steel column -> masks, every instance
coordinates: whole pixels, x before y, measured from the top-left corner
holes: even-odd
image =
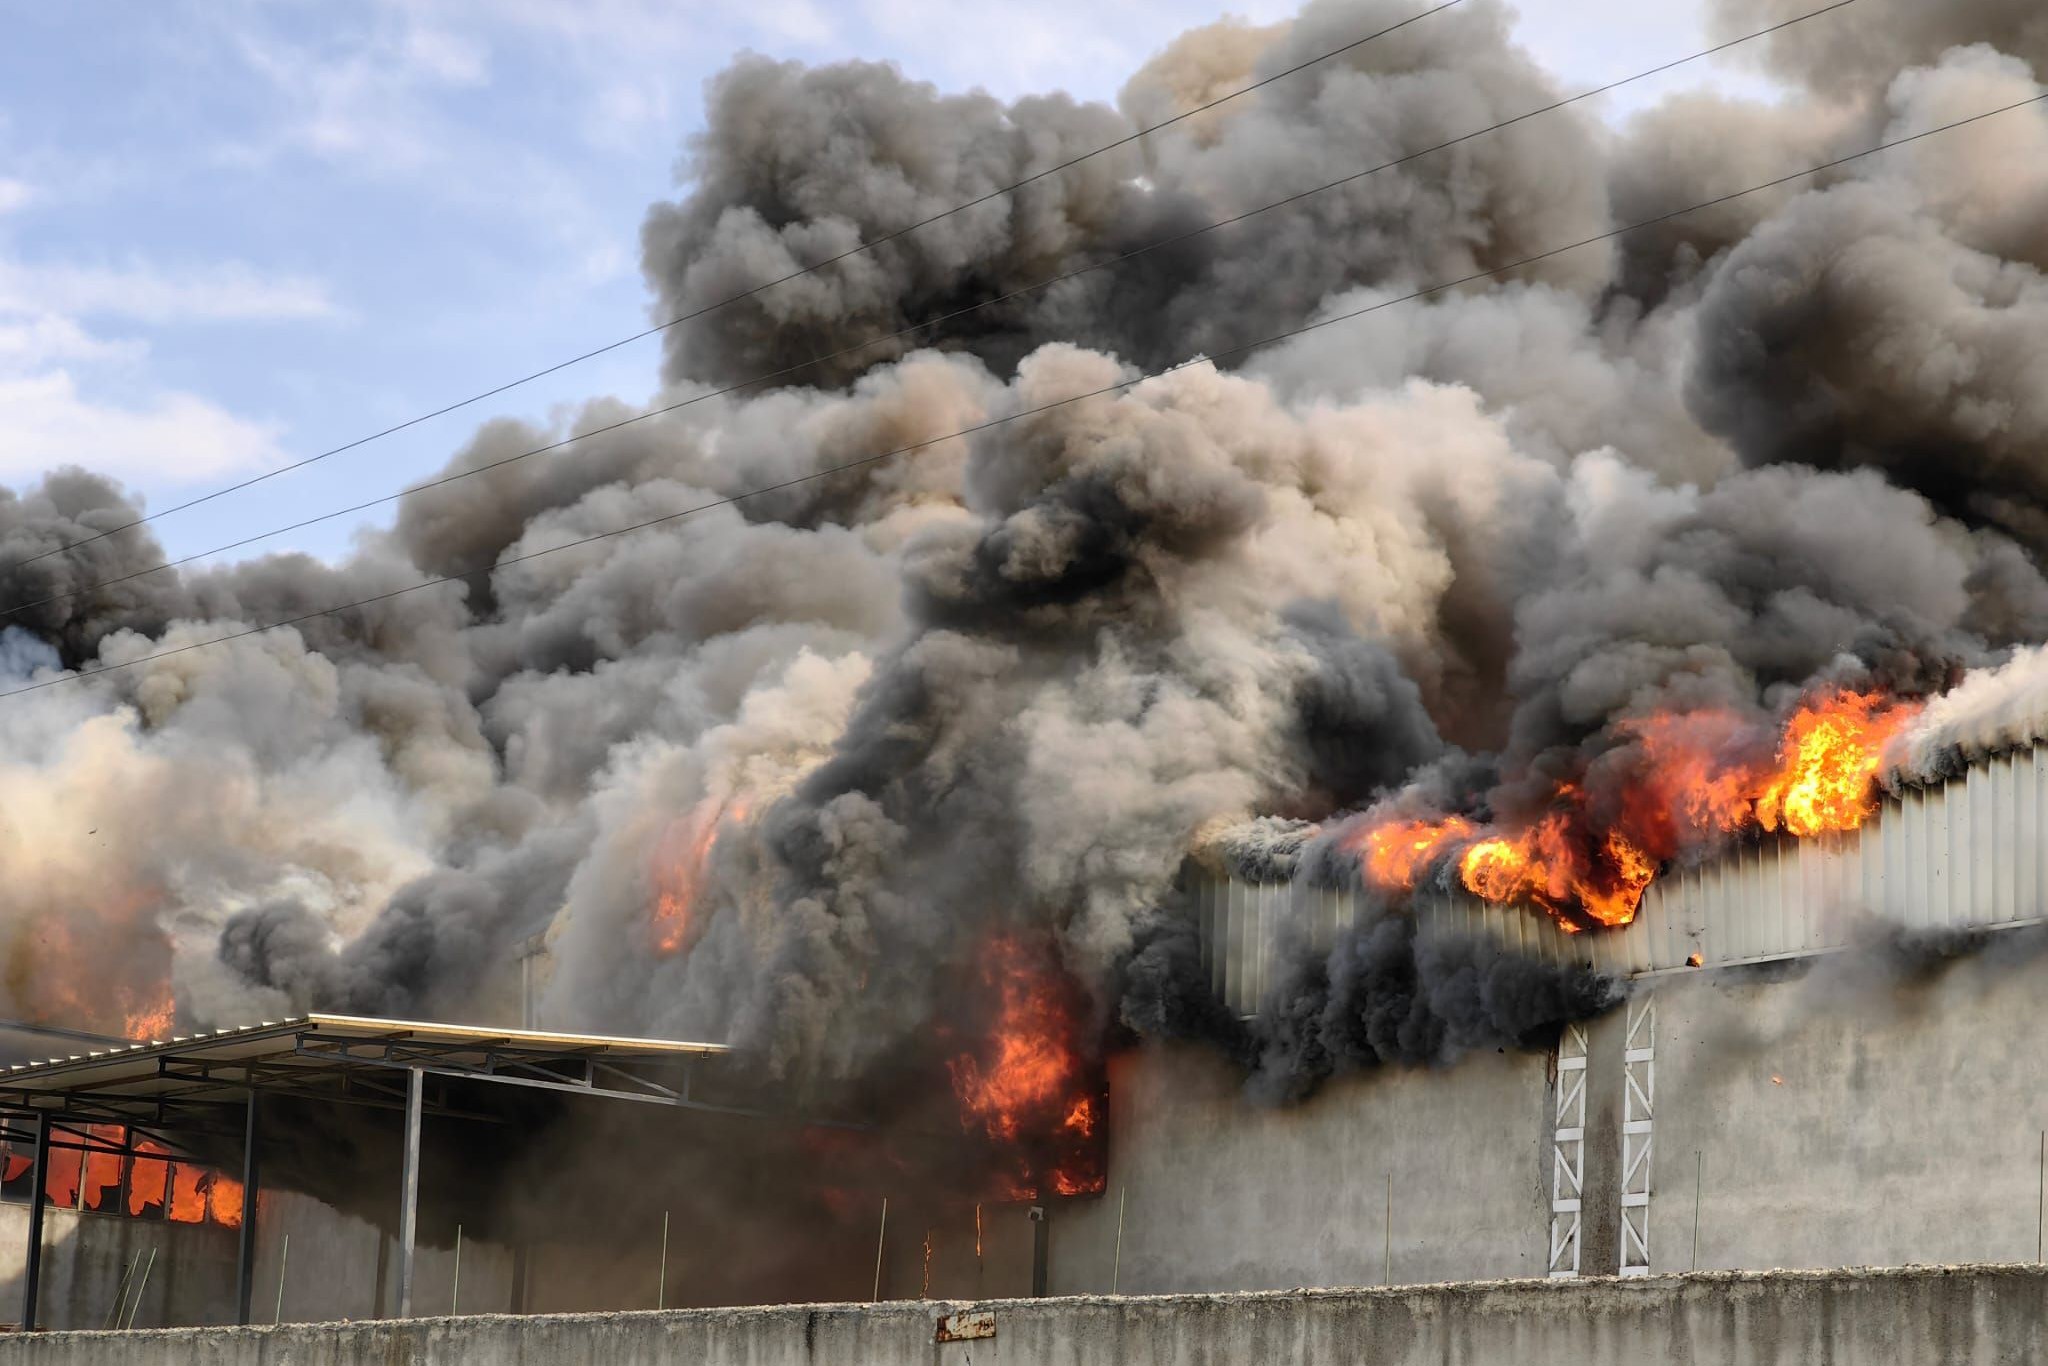
[[[408,1073],[406,1112],[403,1146],[399,1240],[399,1318],[412,1318],[417,1224],[421,1123],[423,1102],[424,1072],[415,1066]]]
[[[1581,1273],[1582,1223],[1586,1151],[1588,1040],[1583,1024],[1567,1024],[1561,1034],[1555,1058],[1555,1098],[1552,1152],[1552,1211],[1548,1247],[1548,1273],[1551,1278],[1572,1278]]]
[[[1649,1211],[1652,1192],[1652,1154],[1655,1090],[1654,1085],[1655,997],[1647,993],[1627,1004],[1624,1049],[1624,1086],[1619,1274],[1624,1277],[1649,1275],[1651,1268],[1649,1241]]]
[[[22,1331],[36,1331],[37,1324],[52,1121],[48,1113],[38,1116],[23,1281]]]
[[[252,1087],[246,1097],[244,1151],[242,1174],[243,1207],[238,1242],[237,1273],[237,1324],[246,1326],[250,1323],[255,1263],[256,1214],[259,1173],[259,1101],[257,1092]]]

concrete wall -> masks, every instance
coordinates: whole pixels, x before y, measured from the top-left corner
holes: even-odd
[[[993,1337],[936,1343],[938,1321],[973,1305],[939,1302],[536,1318],[496,1318],[124,1334],[51,1334],[0,1337],[0,1366],[460,1366],[793,1366],[803,1362],[843,1366],[1059,1366],[1114,1362],[1130,1366],[1218,1366],[1222,1363],[1369,1362],[1376,1366],[1640,1366],[1644,1362],[1756,1366],[1831,1366],[1878,1362],[1980,1366],[2039,1361],[2048,1350],[2048,1269],[1978,1267],[1880,1272],[1725,1274],[1683,1278],[1522,1282],[1298,1294],[985,1302]]]
[[[142,1220],[53,1208],[46,1211],[40,1323],[51,1330],[101,1327],[123,1295],[122,1283],[134,1270],[139,1286],[130,1295],[138,1328],[228,1324],[234,1320],[238,1233],[222,1227]],[[300,1195],[270,1190],[259,1198],[253,1301],[256,1320],[310,1321],[383,1317],[397,1312],[397,1260],[394,1240],[371,1225]],[[460,1307],[465,1312],[504,1312],[512,1307],[512,1257],[505,1248],[470,1241],[461,1254]],[[26,1204],[0,1203],[0,1322],[19,1321],[28,1221]],[[417,1259],[415,1294],[418,1313],[446,1313],[455,1302],[455,1256],[452,1248],[422,1248]]]
[[[1111,1071],[1110,1184],[1102,1200],[1070,1203],[1053,1209],[1050,1281],[1055,1294],[1105,1293],[1115,1284],[1124,1294],[1378,1284],[1385,1275],[1388,1177],[1392,1184],[1392,1275],[1396,1283],[1543,1274],[1550,1198],[1550,1078],[1542,1056],[1488,1054],[1443,1071],[1403,1071],[1339,1081],[1308,1105],[1278,1110],[1250,1106],[1229,1069],[1200,1049],[1151,1047],[1118,1060]],[[1119,1205],[1124,1219],[1120,1268],[1116,1252]]]
[[[45,1214],[40,1321],[44,1327],[63,1329],[100,1327],[109,1320],[132,1268],[137,1284],[129,1294],[138,1328],[231,1322],[237,1234],[219,1227],[133,1219],[51,1208]],[[0,1321],[18,1322],[21,1311],[21,1287],[27,1247],[28,1207],[24,1204],[0,1204]]]
[[[1787,981],[1736,971],[1658,981],[1651,1261],[1661,1271],[1691,1266],[1695,1179],[1699,1186],[1700,1267],[1809,1267],[2035,1259],[2041,1230],[2042,1132],[2048,1128],[2048,1002],[2036,967],[2010,961],[1997,945],[1917,986],[1884,979],[1870,957],[1827,958]]]
[[[267,1323],[280,1312],[278,1293],[282,1283],[282,1322],[387,1317],[398,1312],[398,1258],[395,1238],[364,1220],[341,1213],[304,1195],[272,1190],[263,1194],[258,1220],[253,1317]],[[504,1312],[512,1308],[512,1256],[509,1249],[471,1239],[462,1248],[458,1287],[454,1248],[419,1247],[416,1254],[415,1311],[423,1314],[448,1313],[452,1305],[465,1313]]]
[[[2048,1130],[2048,994],[2040,991],[2040,942],[2021,930],[1934,972],[1861,950],[1793,963],[1671,974],[1637,982],[1638,998],[1655,1001],[1653,1084],[1650,1142],[1649,1267],[1659,1272],[1691,1269],[1698,1179],[1698,1267],[1766,1269],[2032,1260],[2043,1237],[2044,1130]],[[1278,1112],[1248,1106],[1228,1069],[1198,1050],[1156,1048],[1121,1059],[1112,1072],[1110,1185],[1105,1198],[1053,1209],[1051,1283],[1055,1293],[1149,1293],[1373,1284],[1381,1281],[1387,1176],[1393,1176],[1393,1278],[1398,1282],[1543,1275],[1552,1231],[1554,1079],[1542,1056],[1481,1056],[1441,1072],[1390,1072],[1334,1084],[1306,1105]],[[1627,1013],[1620,1011],[1589,1025],[1581,1269],[1591,1275],[1621,1270]],[[1120,1267],[1116,1247],[1120,1199],[1124,1221]]]

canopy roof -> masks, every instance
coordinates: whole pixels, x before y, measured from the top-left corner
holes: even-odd
[[[727,1110],[689,1100],[689,1078],[695,1064],[730,1052],[720,1044],[311,1014],[214,1032],[87,1051],[0,1069],[0,1110],[18,1115],[43,1113],[70,1121],[123,1122],[154,1129],[229,1129],[251,1092],[384,1108],[403,1108],[406,1071],[450,1081],[493,1083],[702,1109]],[[453,1108],[445,1083],[428,1100],[428,1110],[482,1119],[490,1115]],[[478,1090],[465,1086],[462,1097],[473,1102]]]

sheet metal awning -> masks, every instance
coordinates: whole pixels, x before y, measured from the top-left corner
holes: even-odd
[[[243,1187],[251,1199],[257,1190],[258,1108],[307,1102],[398,1111],[402,1159],[399,1195],[400,1315],[410,1314],[423,1118],[510,1123],[530,1108],[513,1098],[538,1091],[759,1118],[794,1118],[692,1095],[697,1069],[728,1054],[727,1046],[705,1043],[313,1014],[289,1019],[158,1041],[93,1048],[0,1070],[0,1136],[35,1147],[22,1323],[33,1329],[37,1319],[46,1165],[52,1148],[86,1146],[90,1151],[131,1152],[139,1136],[179,1148],[240,1138]],[[256,1219],[242,1221],[238,1262],[238,1321],[248,1323]],[[119,1141],[95,1133],[91,1126],[119,1126]]]
[[[203,1128],[216,1107],[239,1111],[250,1090],[339,1103],[403,1108],[405,1071],[452,1079],[475,1080],[703,1109],[730,1109],[698,1103],[688,1097],[693,1065],[729,1052],[719,1044],[311,1014],[302,1017],[119,1047],[93,1049],[0,1070],[0,1110],[20,1115],[50,1112],[68,1119],[127,1123],[153,1129]]]

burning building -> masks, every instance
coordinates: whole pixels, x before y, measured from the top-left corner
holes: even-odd
[[[1678,91],[1610,128],[1522,51],[1498,0],[1415,14],[1387,0],[1315,0],[1287,23],[1209,25],[1166,43],[1111,104],[942,94],[889,66],[740,60],[712,84],[680,198],[649,209],[641,247],[666,350],[653,400],[596,399],[552,428],[491,421],[340,563],[284,555],[176,569],[120,488],[77,469],[0,500],[3,1011],[136,1040],[308,1018],[505,1021],[606,1038],[705,1041],[785,1124],[669,1131],[536,1109],[477,1132],[467,1183],[422,1218],[479,1236],[509,1268],[533,1186],[607,1210],[688,1209],[696,1295],[728,1299],[923,1291],[1002,1262],[1001,1286],[1148,1289],[1675,1267],[1946,1256],[1981,1250],[1919,1210],[1956,1207],[1940,1156],[1986,1153],[1968,1196],[1985,1255],[2013,1253],[2039,1116],[2015,1090],[2026,929],[2039,912],[2038,724],[2048,612],[2040,459],[2048,429],[2048,36],[2031,2],[1715,0],[1716,30],[1783,87],[1777,104]],[[300,1114],[297,1145],[328,1160],[271,1172],[381,1250],[394,1215],[343,1178],[391,1144]],[[1944,1087],[1939,1121],[1892,1122],[1917,1087]],[[1869,1181],[1889,1223],[1840,1214]],[[499,999],[515,957],[533,988],[523,1009]]]

